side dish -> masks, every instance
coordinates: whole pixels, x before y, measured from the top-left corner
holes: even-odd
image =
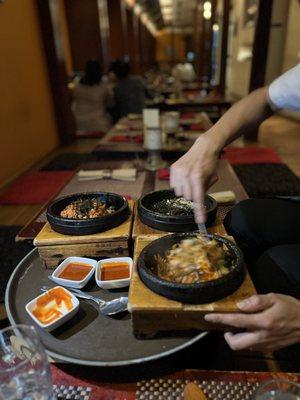
[[[79,307],[79,302],[77,298],[65,288],[57,286],[29,302],[26,306],[26,310],[39,326],[49,331],[54,329],[72,317],[77,311]]]
[[[168,281],[184,284],[191,284],[214,280],[228,273],[232,267],[233,259],[226,246],[214,239],[208,240],[200,236],[196,236],[192,238],[185,239],[174,245],[165,255],[165,257],[157,256],[157,269],[159,277]]]
[[[126,287],[130,285],[130,280],[132,272],[133,264],[132,258],[128,257],[118,257],[114,258],[99,260],[95,276],[97,285],[104,289],[113,289]]]
[[[60,216],[64,218],[77,219],[85,219],[102,217],[104,216],[113,214],[115,211],[115,206],[108,206],[103,202],[96,198],[87,198],[85,199],[79,199],[72,202],[68,205],[60,212]]]
[[[58,287],[47,292],[41,296],[37,299],[35,307],[33,308],[32,313],[40,322],[44,324],[48,324],[53,322],[59,318],[64,314],[70,311],[73,307],[72,297],[65,289]]]
[[[93,268],[92,266],[87,264],[76,262],[70,262],[60,273],[59,271],[58,278],[60,278],[70,280],[79,281],[83,280],[90,272]]]
[[[130,267],[128,262],[113,262],[109,263],[104,263],[101,267],[99,280],[105,281],[114,280],[126,279],[130,277]]]
[[[51,280],[62,286],[63,286],[81,289],[87,284],[94,274],[98,264],[96,260],[84,257],[80,257],[72,256],[74,257],[69,257],[62,261],[58,266],[53,272],[51,276]]]

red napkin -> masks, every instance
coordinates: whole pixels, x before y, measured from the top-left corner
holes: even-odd
[[[254,147],[240,148],[228,146],[225,150],[221,155],[221,159],[224,159],[228,161],[233,165],[240,164],[246,164],[269,163],[274,163],[278,164],[283,162],[282,161],[278,154],[272,148],[264,147]]]
[[[125,193],[124,198],[127,200],[132,200],[132,197],[130,195],[126,194]]]
[[[180,119],[188,119],[195,118],[196,114],[195,112],[186,112],[182,114],[181,113]]]
[[[194,131],[204,131],[205,129],[203,125],[204,124],[199,123],[197,124],[191,124],[189,130]]]
[[[167,168],[162,168],[158,170],[157,175],[158,179],[161,180],[169,180],[170,176],[170,170]]]
[[[135,143],[143,143],[143,134],[138,134],[134,136],[133,139]]]
[[[125,135],[118,135],[114,136],[108,140],[111,142],[125,142],[129,143],[132,141],[136,143],[143,143],[143,136],[142,134],[138,134],[133,136]]]
[[[130,140],[128,135],[116,135],[109,139],[110,142],[129,142]]]

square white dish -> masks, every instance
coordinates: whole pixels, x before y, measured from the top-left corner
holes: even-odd
[[[131,277],[132,276],[133,262],[132,258],[128,257],[118,257],[116,258],[111,258],[103,259],[99,261],[95,272],[95,276],[96,282],[98,286],[104,289],[110,289],[123,288],[129,286]],[[127,262],[129,265],[129,271],[130,275],[129,278],[114,280],[107,280],[103,281],[97,277],[101,276],[101,266],[106,263],[113,263],[115,262]]]
[[[96,260],[88,258],[80,257],[68,257],[61,263],[59,265],[53,272],[51,276],[51,280],[60,285],[72,288],[76,288],[80,289],[84,287],[88,282],[91,278],[93,276],[98,264]],[[61,278],[58,277],[59,273],[70,263],[81,263],[89,265],[93,268],[91,270],[84,279],[79,281],[77,280],[73,280]]]
[[[38,296],[26,304],[25,308],[27,312],[30,316],[35,322],[38,326],[48,331],[51,331],[55,329],[71,318],[77,313],[79,306],[79,302],[77,298],[69,291],[65,288],[60,286],[54,286],[56,287],[50,289],[42,294]],[[42,323],[38,318],[36,318],[32,312],[35,306],[38,299],[43,296],[50,291],[59,287],[60,287],[71,296],[71,300],[73,305],[72,309],[62,314],[63,315],[54,321],[47,324]]]

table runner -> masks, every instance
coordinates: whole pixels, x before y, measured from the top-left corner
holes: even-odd
[[[137,199],[141,196],[145,179],[146,173],[144,172],[139,172],[137,176],[137,180],[133,182],[129,182],[105,179],[103,180],[79,181],[76,174],[67,185],[61,190],[56,198],[62,197],[76,193],[99,191],[112,192],[124,196],[130,196],[133,200]],[[38,216],[37,221],[40,222],[46,222],[46,209],[44,212]]]
[[[103,180],[79,181],[76,174],[65,187],[57,194],[56,198],[75,193],[90,191],[110,191],[122,195],[129,195],[134,200],[139,198],[142,194],[145,184],[146,172],[138,172],[137,180],[133,182],[129,182],[112,180]],[[32,239],[40,232],[46,221],[46,214],[47,204],[19,233],[16,238],[18,241]],[[105,161],[93,162],[80,165],[81,169],[89,169],[91,170],[96,169],[119,168],[129,168],[133,166],[132,162],[127,161],[115,161],[103,160]]]

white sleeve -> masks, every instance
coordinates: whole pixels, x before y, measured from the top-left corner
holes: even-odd
[[[269,88],[269,98],[271,106],[276,109],[281,109],[283,108],[296,111],[300,111],[300,63],[294,67],[272,82]]]

